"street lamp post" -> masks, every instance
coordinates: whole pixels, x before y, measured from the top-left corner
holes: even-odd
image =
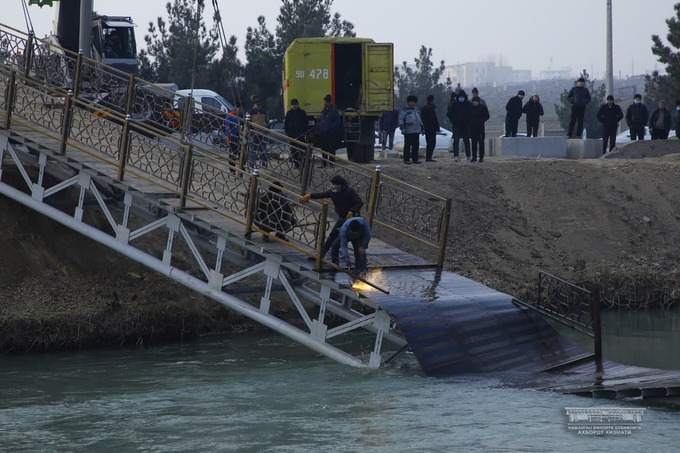
[[[606,0],[606,7],[607,8],[606,15],[606,72],[605,76],[606,90],[606,95],[613,95],[613,55],[612,48],[613,50],[612,39],[612,0]]]

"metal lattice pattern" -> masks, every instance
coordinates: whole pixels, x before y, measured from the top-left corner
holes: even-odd
[[[65,95],[66,91],[73,88],[73,72],[76,65],[76,61],[77,55],[64,50],[44,41],[34,40],[33,53],[30,63],[29,74],[42,82],[53,87],[58,87]]]
[[[539,276],[539,292],[537,306],[538,309],[550,313],[587,329],[593,330],[593,316],[591,307],[592,301],[591,293],[587,290],[546,273],[540,271]]]
[[[233,130],[224,123],[228,120],[230,125],[235,118],[224,111],[224,106],[208,105],[146,82],[55,46],[37,38],[24,62],[30,62],[29,78],[25,78],[26,68],[12,67],[17,78],[16,106],[5,106],[6,110],[66,137],[73,144],[80,143],[115,159],[120,160],[121,145],[127,144],[125,166],[132,167],[169,183],[178,190],[186,187],[188,196],[200,204],[207,201],[223,207],[240,216],[246,215],[249,171],[257,168],[264,184],[281,181],[295,203],[302,191],[319,192],[327,190],[330,178],[337,173],[345,178],[365,202],[362,214],[369,215],[378,233],[385,231],[414,238],[435,250],[439,250],[449,206],[446,200],[380,174],[377,170],[354,164],[341,158],[331,158],[310,144],[298,142],[265,127],[238,119]],[[301,217],[290,235],[305,244],[313,244],[318,238],[320,216],[318,203],[295,206]],[[4,32],[0,37],[0,54],[6,60],[31,41]],[[191,154],[188,171],[183,171],[190,148]],[[62,121],[63,114],[70,111],[70,122]],[[77,96],[65,97],[67,90],[74,90]],[[335,220],[331,209],[328,221]],[[36,104],[45,105],[40,109],[34,108]],[[79,86],[72,86],[76,77]]]
[[[16,91],[13,109],[16,115],[20,116],[31,122],[38,124],[52,131],[60,131],[62,127],[63,108],[63,104],[56,98],[50,94],[46,87],[39,85],[27,85],[19,82],[15,85]]]
[[[176,143],[168,142],[163,143],[148,137],[141,133],[136,131],[131,131],[129,140],[128,151],[128,159],[125,165],[133,167],[162,180],[170,183],[176,187],[180,187],[181,175],[186,153]]]
[[[71,138],[76,140],[92,148],[104,153],[117,159],[119,154],[121,135],[121,126],[99,115],[99,111],[90,111],[87,105],[76,103],[77,108],[72,109]]]
[[[5,32],[4,30],[0,30],[0,64],[17,69],[23,69],[25,62],[24,58],[26,51],[26,41],[25,39],[10,33]]]
[[[434,239],[439,239],[441,234],[441,221],[445,205],[431,202],[418,194],[389,183],[382,182],[380,186],[379,202],[376,209],[376,219],[401,230],[408,231],[419,237]]]
[[[249,189],[248,178],[244,178],[243,175],[235,170],[233,172],[225,171],[223,163],[211,162],[207,159],[192,159],[192,178],[190,188],[190,193],[200,198],[216,204],[234,213],[245,216],[247,207],[247,198]]]

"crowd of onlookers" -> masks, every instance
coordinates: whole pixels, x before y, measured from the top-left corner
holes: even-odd
[[[680,100],[676,102],[676,111],[671,113],[663,100],[650,112],[639,94],[635,94],[632,104],[624,112],[611,95],[607,96],[606,101],[598,110],[597,118],[603,125],[603,154],[615,148],[619,122],[625,118],[632,140],[644,140],[645,127],[649,127],[652,140],[667,139],[671,130],[675,127],[676,135],[680,137]],[[403,159],[405,164],[420,164],[420,135],[425,136],[425,162],[434,162],[432,156],[440,126],[434,104],[434,96],[428,96],[425,106],[419,109],[417,96],[411,95],[407,97],[407,106],[384,113],[379,123],[381,147],[392,149],[396,128],[400,129],[404,137]],[[447,108],[447,116],[452,126],[452,149],[455,161],[459,161],[460,142],[462,141],[467,160],[471,162],[483,162],[484,156],[485,123],[490,117],[489,111],[477,88],[472,88],[471,97],[462,89],[452,92]],[[517,137],[519,121],[524,114],[527,127],[527,137],[538,137],[539,122],[544,110],[538,94],[534,94],[524,103],[525,92],[521,90],[508,100],[505,107],[505,137]],[[567,138],[583,138],[585,110],[592,98],[583,78],[579,78],[566,96],[571,106]]]

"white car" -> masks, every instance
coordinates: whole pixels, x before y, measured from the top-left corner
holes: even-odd
[[[440,127],[440,132],[437,134],[436,139],[435,150],[448,150],[451,139],[453,135],[451,131],[441,128]],[[400,149],[403,148],[404,139],[403,135],[399,129],[395,130],[394,145]],[[381,147],[380,141],[377,133],[376,135],[376,141],[375,145],[376,149],[380,149]],[[422,134],[420,137],[420,145],[423,149],[425,146],[425,138]]]
[[[628,130],[616,136],[616,143],[621,144],[626,143],[631,141],[630,131]],[[651,136],[649,128],[645,126],[645,131],[644,140],[651,140]],[[669,138],[677,136],[674,129],[670,129]]]

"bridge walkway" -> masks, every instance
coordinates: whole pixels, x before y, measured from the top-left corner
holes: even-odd
[[[45,78],[39,65],[54,48],[0,29],[3,40],[29,52],[24,69],[11,64],[0,65],[0,121],[0,193],[35,210],[336,361],[353,366],[373,368],[392,361],[409,348],[429,376],[448,376],[464,373],[552,373],[556,380],[543,388],[573,393],[670,396],[678,393],[680,373],[627,367],[596,359],[556,333],[545,319],[509,296],[441,268],[451,202],[397,182],[375,170],[340,160],[324,168],[321,151],[244,122],[239,124],[242,135],[238,156],[229,156],[213,132],[225,122],[220,113],[198,119],[187,111],[181,133],[155,128],[143,107],[155,101],[159,88],[150,96],[146,83],[111,70],[99,71],[96,62],[62,52],[54,55],[69,62],[59,68],[81,68],[70,82],[76,94],[67,93],[58,77]],[[363,195],[375,237],[370,246],[371,271],[363,279],[331,266],[317,254],[329,223],[328,205],[298,202],[301,192],[323,190],[332,174],[341,174]],[[275,181],[279,181],[299,221],[286,235],[290,242],[257,238],[264,233],[254,221],[256,197]],[[374,335],[371,353],[348,351],[335,338],[362,328]],[[297,324],[278,318],[272,310],[273,292],[286,295],[301,318]],[[51,205],[51,197],[69,188],[79,195],[72,213]],[[166,248],[157,256],[138,243],[151,232],[162,232]],[[254,171],[245,165],[254,151],[269,154],[269,164]],[[86,222],[85,209],[98,209],[107,220],[103,226]],[[176,244],[181,241],[195,261],[183,268]],[[394,241],[413,244],[417,255],[391,245]],[[299,166],[290,158],[293,150],[305,156]],[[5,176],[10,172],[20,173],[19,185]],[[242,298],[245,293],[260,295],[259,302]],[[266,149],[253,150],[252,143],[266,143]],[[110,99],[120,89],[123,95]],[[264,283],[250,283],[255,277]]]

